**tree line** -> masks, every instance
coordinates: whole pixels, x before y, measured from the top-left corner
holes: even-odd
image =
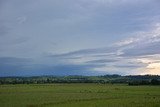
[[[133,85],[131,86],[136,85],[160,85],[160,80],[156,79],[152,79],[149,81],[144,81],[146,80],[138,81],[132,81],[127,84],[129,85]]]
[[[96,83],[105,84],[109,83],[113,84],[118,83],[122,83],[127,84],[131,86],[132,85],[160,85],[160,76],[156,75],[135,75],[123,76],[115,74],[114,75],[110,75],[96,76],[42,76],[24,77],[0,77],[0,84],[38,84],[61,83]]]

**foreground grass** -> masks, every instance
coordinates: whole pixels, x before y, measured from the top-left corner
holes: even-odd
[[[160,107],[160,86],[130,86],[119,84],[120,85],[96,84],[41,84],[35,85],[31,84],[33,85],[0,85],[0,106],[3,107]]]

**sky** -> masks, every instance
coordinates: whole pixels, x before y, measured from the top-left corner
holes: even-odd
[[[142,75],[147,74],[160,75],[160,4],[160,0],[0,0],[0,76],[26,76],[49,75],[103,75],[108,74],[131,75]]]

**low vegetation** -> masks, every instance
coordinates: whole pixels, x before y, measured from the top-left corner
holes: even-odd
[[[150,86],[146,85],[140,86],[129,86],[126,84],[108,84],[86,83],[74,83],[68,84],[60,83],[62,84],[57,83],[55,84],[16,84],[0,85],[0,106],[3,107],[159,107],[160,105],[160,87],[158,86]]]

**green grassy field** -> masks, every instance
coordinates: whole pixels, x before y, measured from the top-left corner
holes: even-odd
[[[121,84],[112,85],[106,84],[39,84],[35,85],[31,84],[33,85],[0,85],[0,107],[160,107],[160,86],[129,86]]]

